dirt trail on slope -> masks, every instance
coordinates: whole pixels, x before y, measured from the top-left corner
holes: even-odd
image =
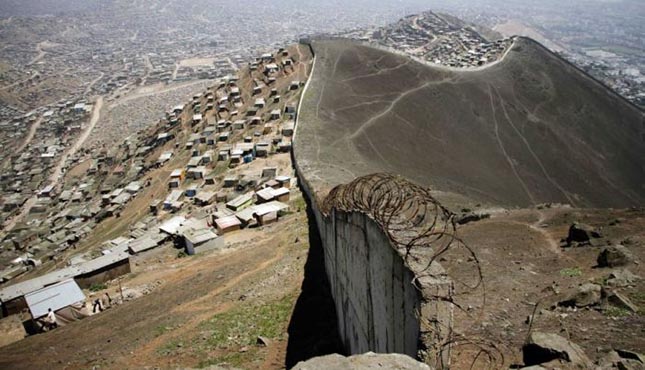
[[[176,314],[183,313],[188,313],[192,314],[191,319],[183,324],[180,328],[156,338],[138,350],[134,357],[128,361],[131,365],[142,366],[149,364],[151,360],[157,357],[155,350],[164,343],[195,331],[198,325],[209,318],[228,309],[232,306],[232,302],[212,303],[215,297],[247,280],[251,276],[256,274],[266,269],[282,258],[284,254],[284,248],[275,250],[275,255],[269,259],[259,263],[247,266],[248,269],[202,297],[192,301],[184,305],[179,306],[171,311]]]
[[[32,140],[37,130],[40,126],[43,120],[42,116],[41,116],[32,124],[29,131],[27,136],[24,140],[20,147],[16,150],[16,153],[19,153],[23,151],[29,144]]]

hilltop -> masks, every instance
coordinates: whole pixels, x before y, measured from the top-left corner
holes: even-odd
[[[642,326],[643,227],[644,169],[643,111],[532,40],[518,36],[500,60],[475,69],[453,68],[420,62],[407,55],[362,42],[343,40],[311,40],[315,57],[314,70],[303,100],[294,152],[300,175],[320,204],[340,196],[340,207],[391,201],[390,208],[404,207],[395,200],[427,197],[430,193],[398,194],[396,185],[379,182],[380,189],[355,188],[350,195],[338,189],[379,172],[387,172],[431,189],[432,196],[451,211],[461,245],[431,241],[419,243],[412,263],[431,260],[441,265],[442,274],[430,274],[434,279],[444,275],[454,281],[454,292],[447,298],[455,312],[449,338],[451,368],[505,368],[541,364],[549,368],[587,368],[593,363],[606,370],[627,364],[615,350],[637,351],[645,345],[634,327]],[[559,335],[567,346],[571,341],[581,354],[580,361],[538,354],[527,342],[543,335]],[[350,229],[335,212],[318,221],[335,231]],[[330,238],[329,255],[349,236]],[[420,346],[432,354],[439,344],[431,340]],[[606,263],[605,256],[619,254],[621,262]],[[558,344],[546,342],[538,344],[557,351]],[[391,208],[370,210],[375,218]],[[391,248],[404,248],[395,240]],[[370,252],[379,245],[369,245]]]
[[[527,206],[547,202],[557,202],[586,207],[623,207],[641,204],[645,201],[645,170],[642,160],[645,156],[644,119],[643,112],[588,76],[530,39],[517,38],[501,60],[476,70],[462,70],[422,64],[407,57],[355,42],[343,41],[313,41],[317,64],[300,118],[306,123],[299,129],[302,165],[318,172],[315,176],[329,188],[363,174],[375,172],[394,172],[437,190],[467,197],[474,202],[505,206]]]

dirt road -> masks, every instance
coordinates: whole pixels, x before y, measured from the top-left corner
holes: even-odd
[[[93,87],[102,77],[103,79],[104,73],[102,72],[100,72],[100,76],[93,80],[92,80],[88,86],[85,91],[85,95],[86,95],[90,94],[92,86]]]
[[[73,156],[83,145],[100,119],[100,114],[103,104],[103,97],[99,96],[95,102],[91,118],[88,127],[83,131],[81,135],[62,157],[52,172],[49,178],[50,183],[56,185],[62,176],[63,168],[67,159]]]
[[[29,132],[25,139],[21,145],[16,151],[16,153],[18,153],[22,152],[27,145],[31,142],[37,130],[40,126],[42,122],[43,118],[41,115],[31,126]]]
[[[12,88],[13,87],[29,81],[37,77],[37,76],[41,76],[39,72],[34,72],[34,74],[23,80],[17,81],[8,85],[0,87],[0,90],[7,90]]]

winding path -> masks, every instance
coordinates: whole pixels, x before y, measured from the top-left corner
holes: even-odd
[[[17,148],[15,153],[17,154],[23,151],[29,144],[33,139],[37,130],[40,126],[43,120],[42,114],[31,126],[28,133],[23,142],[20,146],[21,147]]]

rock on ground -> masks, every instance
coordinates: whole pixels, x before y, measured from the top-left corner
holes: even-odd
[[[633,258],[631,254],[627,248],[621,245],[617,245],[615,246],[611,246],[602,250],[597,259],[598,267],[616,267],[625,266],[632,262]]]
[[[607,279],[607,285],[614,287],[625,287],[633,284],[642,278],[637,275],[633,274],[630,270],[625,269],[611,272]]]
[[[592,363],[582,349],[576,344],[562,337],[552,333],[532,332],[523,348],[523,358],[525,365],[530,366],[544,364],[556,360],[581,368],[591,368]]]
[[[574,243],[589,243],[592,238],[600,238],[601,234],[597,230],[590,226],[585,224],[579,223],[574,223],[569,227],[568,235],[566,240],[568,245],[572,245]]]
[[[574,292],[570,293],[566,298],[559,302],[559,306],[568,306],[583,307],[592,306],[601,303],[601,297],[602,287],[599,285],[590,283],[586,283],[577,288]]]
[[[346,357],[336,354],[318,357],[298,363],[293,369],[298,370],[335,369],[342,370],[357,370],[380,369],[420,370],[432,370],[429,366],[415,360],[408,356],[400,354],[376,354],[368,351],[368,353]]]

